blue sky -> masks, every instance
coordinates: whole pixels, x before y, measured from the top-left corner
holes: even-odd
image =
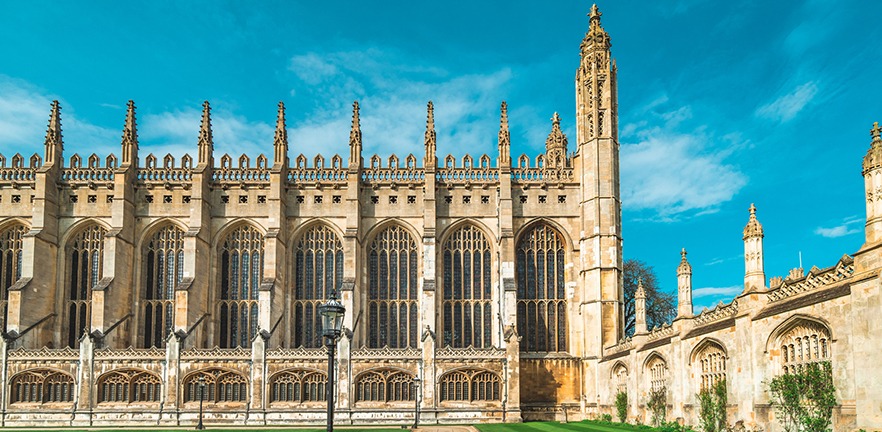
[[[0,154],[40,152],[51,99],[62,101],[66,153],[117,153],[126,100],[136,100],[143,159],[149,153],[194,154],[201,101],[211,100],[217,154],[270,154],[276,102],[287,103],[291,155],[346,154],[351,101],[360,100],[366,154],[421,154],[426,101],[435,101],[439,154],[489,153],[495,160],[499,102],[509,102],[514,155],[542,152],[552,113],[559,111],[573,151],[574,94],[573,79],[590,2],[486,2],[464,1],[428,2],[209,2],[52,2],[5,2],[0,22]],[[625,257],[641,259],[654,266],[664,289],[675,289],[680,247],[686,247],[693,267],[696,309],[730,299],[742,289],[743,271],[741,231],[752,201],[764,226],[767,277],[786,274],[802,254],[805,269],[830,266],[862,245],[864,214],[861,160],[869,145],[869,127],[882,118],[881,2],[724,2],[709,0],[655,1],[602,1],[603,25],[611,35],[619,69],[620,130]]]

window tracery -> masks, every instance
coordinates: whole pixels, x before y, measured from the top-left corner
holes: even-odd
[[[444,243],[442,251],[443,261],[443,295],[442,299],[443,345],[456,348],[475,347],[486,348],[491,346],[491,257],[490,244],[483,233],[473,225],[457,229]]]
[[[668,370],[666,362],[661,358],[656,355],[647,364],[647,369],[649,370],[650,384],[650,390],[657,391],[666,388],[667,372]]]
[[[700,352],[697,357],[700,363],[701,371],[701,390],[711,389],[717,382],[722,381],[726,379],[726,355],[722,348],[715,343],[708,343]]]
[[[831,357],[830,342],[830,331],[823,325],[812,321],[802,320],[779,337],[779,345],[781,349],[780,363],[783,373],[791,373],[801,371],[806,364],[829,361]]]
[[[322,401],[326,400],[326,391],[327,375],[321,372],[301,370],[288,370],[275,375],[271,383],[271,402],[284,402],[297,403]]]
[[[98,403],[132,403],[159,402],[161,397],[161,379],[157,375],[141,370],[120,370],[109,372],[101,376],[96,383],[99,392]]]
[[[184,252],[184,231],[172,224],[161,229],[152,236],[145,246],[145,257],[144,284],[143,341],[144,347],[163,347],[167,336],[173,330],[174,320],[174,290],[183,278]]]
[[[27,231],[25,227],[21,225],[15,225],[0,233],[0,330],[5,329],[5,325],[8,308],[8,291],[17,281],[21,276],[22,258],[22,238]]]
[[[356,386],[356,401],[373,402],[387,402],[410,401],[414,401],[413,384],[413,377],[405,372],[390,370],[384,371],[370,371],[363,374],[358,378]]]
[[[14,376],[11,382],[11,403],[47,403],[72,402],[75,384],[72,376],[62,372],[48,369],[38,369],[27,371]]]
[[[613,375],[615,386],[616,393],[627,392],[627,386],[628,372],[626,367],[622,364],[618,364],[613,370]]]
[[[565,265],[564,238],[556,230],[545,224],[538,224],[527,231],[520,239],[516,250],[517,298],[517,328],[523,339],[520,347],[523,352],[554,352],[567,350],[567,318],[564,275]]]
[[[317,309],[328,297],[330,290],[339,291],[342,285],[344,256],[341,242],[335,233],[327,226],[317,226],[310,229],[300,237],[295,248],[294,277],[295,287],[294,298],[292,302],[293,316],[293,347],[302,347],[313,348],[322,347],[321,318]]]
[[[81,231],[69,241],[66,254],[67,260],[67,269],[66,273],[67,289],[66,311],[67,317],[67,346],[75,348],[80,338],[90,325],[91,309],[91,291],[97,285],[103,274],[103,252],[105,229],[97,225],[91,225]]]
[[[368,247],[369,275],[368,306],[368,347],[373,348],[415,348],[418,340],[417,309],[417,260],[416,243],[410,234],[400,226],[395,225],[382,230],[373,240]]]
[[[258,321],[258,291],[263,272],[263,260],[264,236],[252,226],[241,226],[229,234],[223,242],[220,255],[221,289],[219,304],[220,327],[219,344],[220,348],[250,347],[252,339],[256,336]]]
[[[199,377],[204,377],[204,393],[203,400],[207,403],[240,402],[245,402],[247,399],[247,379],[239,373],[220,369],[211,369],[192,374],[188,377],[184,383],[184,394],[185,402],[200,402]]]
[[[496,401],[500,400],[500,378],[495,374],[488,371],[476,369],[471,369],[467,370],[459,370],[450,372],[442,376],[439,382],[440,388],[440,401],[464,402],[487,401]]]

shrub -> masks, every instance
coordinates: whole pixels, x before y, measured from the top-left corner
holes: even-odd
[[[646,405],[652,414],[652,425],[656,427],[660,426],[665,422],[666,412],[666,390],[665,386],[660,388],[651,390],[649,394],[649,398]]]
[[[725,432],[727,429],[727,394],[726,379],[717,382],[708,388],[704,388],[697,395],[699,402],[699,417],[701,428],[705,432]]]
[[[615,404],[619,421],[621,423],[625,423],[627,417],[628,405],[628,401],[627,392],[621,391],[616,394]]]
[[[771,394],[771,400],[782,420],[782,425],[787,432],[803,431],[808,432],[824,432],[830,430],[833,408],[836,404],[835,389],[832,378],[832,367],[829,361],[804,365],[794,373],[788,373],[774,378],[769,384],[769,390]]]
[[[612,423],[613,418],[611,414],[602,414],[601,419],[601,421],[608,422]]]

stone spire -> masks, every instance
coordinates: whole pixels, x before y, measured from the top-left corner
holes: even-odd
[[[349,163],[350,169],[362,167],[362,133],[360,128],[359,107],[358,101],[354,101],[349,143],[350,149]]]
[[[589,29],[584,38],[581,45],[582,54],[585,54],[593,49],[597,49],[608,50],[611,46],[610,37],[601,25],[601,18],[602,14],[595,3],[588,14],[589,18]]]
[[[560,128],[560,117],[556,111],[552,118],[552,129],[547,138],[546,145],[545,168],[552,169],[556,169],[565,167],[567,146],[567,138]]]
[[[288,139],[286,127],[285,108],[284,103],[280,101],[278,104],[278,111],[277,120],[274,138],[274,168],[277,169],[287,167]]]
[[[874,122],[873,126],[870,131],[871,141],[870,147],[863,160],[863,168],[862,173],[865,179],[866,209],[865,240],[867,245],[876,243],[882,240],[882,180],[879,174],[882,169],[882,129],[878,122]]]
[[[212,168],[213,166],[213,137],[211,124],[210,111],[211,109],[208,101],[204,101],[203,106],[202,118],[201,123],[198,140],[198,166],[205,168],[205,167]]]
[[[647,333],[646,310],[646,294],[642,282],[642,278],[638,278],[638,285],[635,294],[635,334],[643,334]]]
[[[677,317],[689,317],[693,315],[692,293],[692,268],[687,259],[687,252],[684,247],[681,251],[681,261],[677,269],[678,283],[678,312]]]
[[[756,291],[760,291],[765,289],[765,280],[763,260],[763,238],[764,236],[762,226],[756,216],[756,208],[752,203],[749,209],[750,216],[748,222],[744,229],[743,235],[745,255],[745,293]]]
[[[424,168],[435,168],[437,164],[436,149],[436,134],[434,120],[434,109],[432,101],[429,101],[427,105],[427,121],[425,135],[425,149]]]
[[[135,105],[133,101],[129,100],[127,104],[127,112],[121,140],[121,158],[122,156],[121,167],[127,167],[133,165],[137,165],[138,155],[138,138],[136,122]]]
[[[63,143],[60,111],[61,109],[58,101],[54,100],[51,105],[51,111],[48,126],[44,143],[45,151],[44,166],[52,166],[56,164],[61,167],[63,155]]]
[[[511,167],[510,136],[507,109],[507,104],[504,100],[501,104],[500,125],[498,136],[498,153],[499,151],[498,164],[499,167]]]

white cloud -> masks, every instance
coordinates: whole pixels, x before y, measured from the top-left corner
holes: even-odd
[[[713,296],[733,296],[739,294],[743,291],[744,287],[739,285],[738,286],[718,287],[706,287],[695,289],[693,291],[693,298],[697,298]]]
[[[783,123],[792,119],[809,104],[819,91],[816,82],[810,81],[797,87],[791,92],[785,95],[779,97],[775,100],[757,109],[756,114],[757,116]]]
[[[860,228],[858,225],[865,219],[855,216],[843,219],[840,224],[832,227],[817,227],[814,231],[815,234],[828,238],[836,238],[858,233],[860,232]]]
[[[675,220],[681,213],[692,211],[703,214],[714,213],[718,205],[731,199],[747,182],[747,178],[736,166],[726,163],[725,159],[731,150],[727,149],[716,150],[710,141],[714,139],[701,129],[691,133],[679,133],[659,126],[641,131],[638,135],[641,142],[621,146],[622,193],[624,205],[631,209],[655,211],[661,220]],[[741,143],[730,143],[735,147]],[[679,114],[672,117],[679,120]]]

